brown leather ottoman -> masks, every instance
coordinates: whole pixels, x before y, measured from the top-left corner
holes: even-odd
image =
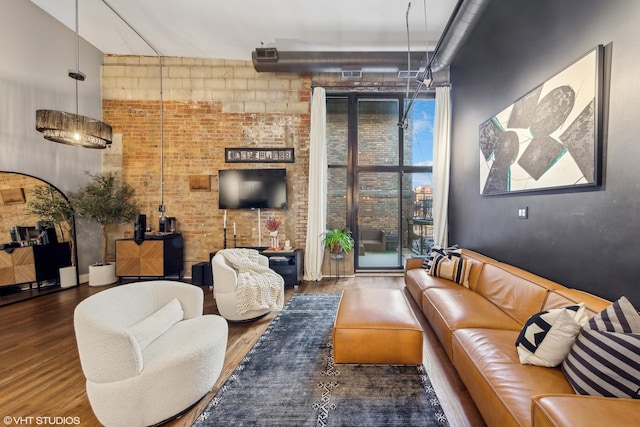
[[[418,365],[422,363],[423,331],[403,292],[399,289],[356,288],[343,290],[333,329],[334,363]]]

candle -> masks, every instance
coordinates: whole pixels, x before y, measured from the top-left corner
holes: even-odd
[[[227,221],[227,213],[226,208],[224,212],[223,223],[223,228],[226,229]]]
[[[233,235],[236,236],[236,224],[234,221],[233,226]]]

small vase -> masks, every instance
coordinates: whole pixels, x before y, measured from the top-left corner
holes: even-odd
[[[271,248],[274,249],[278,249],[279,245],[279,241],[278,232],[277,230],[273,231],[270,231],[271,241]]]

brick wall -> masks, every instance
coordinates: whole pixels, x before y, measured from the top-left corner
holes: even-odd
[[[1,211],[0,220],[0,243],[12,242],[9,230],[11,226],[35,226],[39,218],[29,213],[27,205],[32,198],[32,193],[37,185],[46,185],[44,182],[32,177],[15,173],[0,172],[0,190],[22,189],[25,197],[25,203],[13,203],[5,204],[0,198],[0,207]]]
[[[191,264],[208,260],[208,253],[223,247],[223,211],[218,209],[217,178],[218,169],[279,167],[287,169],[289,210],[262,210],[262,221],[272,215],[281,220],[281,241],[291,240],[293,246],[304,248],[306,235],[308,169],[310,78],[304,74],[256,73],[251,62],[181,58],[163,58],[163,145],[160,136],[160,70],[157,57],[107,56],[102,70],[103,88],[103,119],[114,127],[114,146],[105,151],[104,170],[121,170],[123,179],[136,189],[136,198],[142,207],[141,212],[147,215],[147,224],[157,231],[158,215],[157,208],[162,198],[168,216],[177,218],[178,228],[185,238],[185,272],[189,275]],[[295,163],[256,164],[223,162],[225,147],[294,147]],[[238,246],[253,246],[258,244],[257,212],[248,210],[228,210],[227,236],[228,246],[233,243],[232,226],[236,222]],[[190,175],[206,175],[210,177],[210,191],[189,191]],[[262,245],[269,245],[268,233],[262,224]],[[132,224],[122,230],[126,238],[132,235]]]

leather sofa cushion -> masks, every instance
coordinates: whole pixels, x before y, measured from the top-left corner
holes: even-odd
[[[623,399],[587,396],[561,395],[541,395],[533,398],[532,409],[533,427],[561,427],[584,426],[629,426],[638,424],[638,411],[640,407],[640,401],[632,399]]]
[[[483,268],[485,264],[495,264],[499,262],[493,259],[479,253],[466,249],[462,249],[462,258],[473,261],[473,264],[470,272],[469,279],[469,286],[471,290],[476,290],[478,279]]]
[[[497,265],[485,264],[480,274],[476,288],[477,292],[497,306],[521,325],[525,323],[530,316],[541,311],[549,288],[554,282],[547,283],[539,277],[527,272],[501,264]]]
[[[479,294],[459,285],[448,288],[440,287],[428,288],[423,292],[422,301],[423,312],[439,339],[449,357],[452,358],[451,345],[451,335],[453,331],[463,328],[480,328],[503,329],[516,331],[516,338],[521,328],[519,324]],[[512,344],[515,353],[515,337]]]
[[[477,406],[488,426],[531,426],[531,397],[545,393],[575,395],[571,386],[559,368],[550,368],[520,364],[514,343],[518,335],[517,331],[472,328],[454,331],[452,340],[453,364]]]
[[[422,294],[425,289],[430,288],[453,288],[461,286],[449,280],[429,275],[427,271],[423,268],[416,268],[407,271],[405,275],[405,285],[411,295],[421,309],[422,309]]]

